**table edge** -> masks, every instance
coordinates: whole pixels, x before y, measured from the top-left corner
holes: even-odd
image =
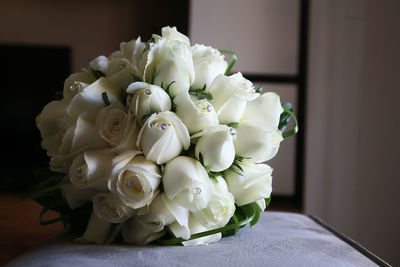
[[[348,237],[327,223],[319,217],[315,215],[307,215],[308,217],[317,223],[336,236],[340,239],[345,242],[365,256],[375,263],[380,266],[388,267],[392,267],[391,265],[371,252],[359,243]]]

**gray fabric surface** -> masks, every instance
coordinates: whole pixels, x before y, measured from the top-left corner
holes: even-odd
[[[72,237],[66,233],[62,233],[35,249],[17,258],[8,264],[7,267],[20,266],[125,266],[257,266],[377,266],[373,262],[359,252],[315,222],[307,216],[292,213],[272,212],[264,212],[258,224],[251,229],[247,226],[234,236],[223,238],[218,242],[207,246],[195,247],[187,247],[179,246],[165,247],[152,245],[144,247],[121,245],[80,245],[72,243]]]

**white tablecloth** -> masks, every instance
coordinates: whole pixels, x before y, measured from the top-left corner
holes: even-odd
[[[195,247],[172,246],[166,247],[154,245],[144,247],[121,245],[84,245],[72,243],[73,238],[66,233],[61,233],[44,244],[10,262],[7,266],[11,267],[16,266],[93,266],[97,267],[106,266],[205,266],[209,267],[218,266],[243,266],[247,267],[254,266],[377,266],[374,262],[307,216],[299,214],[278,212],[264,212],[258,224],[251,229],[247,226],[239,231],[236,235],[224,238],[218,242],[207,246]]]

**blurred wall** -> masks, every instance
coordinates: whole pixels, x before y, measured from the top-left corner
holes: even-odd
[[[317,214],[331,224],[395,266],[400,266],[400,255],[398,251],[398,241],[400,237],[400,215],[398,206],[400,202],[400,178],[398,166],[400,143],[399,139],[400,121],[398,117],[400,93],[400,31],[400,2],[395,0],[376,1],[372,0],[335,1],[319,0],[312,2],[309,59],[307,126],[306,137],[305,212]]]
[[[13,43],[59,45],[70,46],[72,50],[73,71],[78,71],[87,65],[88,60],[100,55],[108,55],[119,48],[119,42],[133,39],[140,35],[145,42],[153,33],[159,33],[162,26],[177,26],[180,31],[187,32],[188,16],[188,0],[174,0],[170,1],[152,0],[143,1],[137,0],[52,0],[1,0],[0,5],[0,42]]]

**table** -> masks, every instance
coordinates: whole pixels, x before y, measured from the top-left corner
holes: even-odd
[[[24,254],[7,264],[8,267],[19,266],[158,266],[287,266],[390,266],[358,244],[335,230],[316,217],[287,212],[264,212],[258,224],[251,229],[247,226],[239,231],[236,235],[224,238],[218,242],[207,246],[193,247],[172,246],[166,247],[155,245],[141,247],[118,244],[106,245],[85,245],[72,243],[73,237],[67,233],[63,232],[31,251]]]

